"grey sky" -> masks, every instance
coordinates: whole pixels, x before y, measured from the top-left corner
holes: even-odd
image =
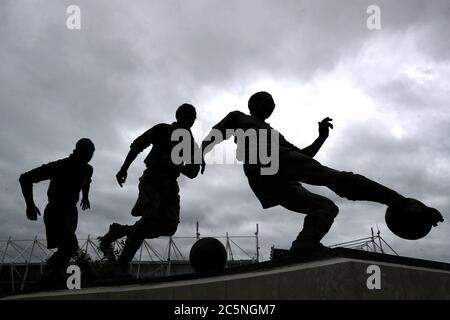
[[[335,127],[317,159],[327,166],[363,174],[439,209],[446,216],[450,208],[448,197],[450,169],[450,116],[448,112],[450,99],[450,1],[208,1],[204,0],[174,1],[41,1],[8,0],[0,2],[0,95],[2,99],[0,123],[0,182],[0,239],[44,236],[42,219],[36,223],[26,220],[25,207],[17,181],[19,174],[46,162],[67,156],[78,138],[91,137],[98,148],[93,160],[94,178],[91,193],[92,211],[80,212],[79,237],[102,234],[112,221],[133,223],[129,213],[137,195],[137,181],[144,167],[142,154],[131,167],[126,187],[119,189],[114,177],[135,137],[156,123],[173,121],[175,108],[183,102],[195,104],[199,119],[192,130],[199,141],[211,126],[232,110],[246,111],[246,100],[255,91],[266,90],[273,94],[278,107],[269,122],[300,148],[309,145],[317,136],[317,122],[328,115],[334,119]],[[195,180],[181,179],[182,222],[177,235],[194,235],[196,220],[200,221],[203,235],[222,235],[227,231],[235,235],[251,235],[259,222],[263,250],[266,258],[270,246],[287,247],[301,228],[303,217],[278,207],[263,211],[248,185],[239,165],[211,165],[205,175]],[[378,204],[350,202],[323,188],[310,188],[333,199],[341,209],[335,225],[323,241],[327,244],[368,236],[371,227],[379,226],[383,237],[403,255],[450,261],[448,221],[420,241],[412,242],[400,239],[391,234],[384,224],[384,207]],[[82,30],[70,31],[65,27],[66,7],[71,4],[80,5],[82,18]],[[371,31],[366,28],[367,8],[372,3],[381,7],[382,30]],[[35,185],[35,199],[43,211],[47,183]]]

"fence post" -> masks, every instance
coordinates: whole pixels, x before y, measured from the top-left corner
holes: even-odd
[[[259,262],[259,248],[260,250],[259,243],[259,226],[260,225],[256,224],[256,230],[255,234],[256,242],[256,262]]]

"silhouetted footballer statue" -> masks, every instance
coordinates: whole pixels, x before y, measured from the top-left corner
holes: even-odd
[[[326,118],[319,123],[319,137],[308,147],[300,149],[287,141],[283,136],[279,133],[279,171],[273,175],[261,175],[260,170],[263,165],[259,162],[252,164],[244,160],[244,170],[251,188],[261,203],[263,208],[268,208],[280,205],[291,211],[306,214],[303,228],[291,246],[291,253],[299,254],[311,251],[328,249],[319,242],[330,229],[339,208],[328,198],[311,192],[302,186],[301,182],[313,185],[326,186],[340,196],[352,200],[364,200],[377,202],[388,206],[395,205],[405,205],[416,200],[406,198],[396,192],[361,175],[350,172],[338,171],[322,165],[313,158],[319,150],[329,135],[329,128],[333,128],[330,118]],[[268,92],[258,92],[251,96],[248,102],[250,115],[237,111],[231,112],[212,128],[219,130],[226,139],[226,129],[253,129],[258,130],[262,129],[275,130],[265,120],[271,115],[275,107],[274,99]],[[215,139],[212,131],[202,143],[203,156],[210,151],[215,145],[223,140]],[[430,218],[433,225],[443,220],[441,214],[435,209],[426,207],[430,214]],[[245,156],[248,161],[248,153],[258,154],[256,149],[258,145],[246,143],[246,146],[239,146],[239,139],[237,149],[246,150]],[[201,172],[204,173],[205,165],[204,159]],[[263,143],[271,144],[270,138]],[[272,150],[269,145],[266,150]]]
[[[140,179],[138,198],[131,212],[132,215],[142,217],[132,226],[115,223],[111,224],[108,233],[100,238],[100,248],[107,256],[112,252],[112,242],[127,235],[126,243],[117,261],[118,268],[114,271],[117,276],[126,275],[128,265],[141,245],[144,239],[155,238],[162,236],[172,236],[176,232],[179,221],[180,204],[178,178],[180,173],[192,179],[196,177],[200,169],[200,164],[194,164],[195,152],[199,152],[199,148],[195,143],[190,129],[196,120],[196,110],[191,104],[183,104],[176,110],[176,122],[169,124],[162,123],[156,125],[134,140],[130,147],[130,151],[116,177],[120,187],[126,181],[128,168],[136,158],[138,154],[151,145],[154,145],[144,161],[147,167]],[[191,153],[192,157],[190,164],[175,165],[172,161],[171,156],[172,149],[179,142],[171,140],[172,132],[179,128],[184,129],[189,133],[191,140],[191,145],[193,149]]]
[[[78,214],[76,205],[79,199],[80,191],[82,191],[82,199],[80,205],[83,210],[90,209],[89,192],[93,168],[88,163],[92,159],[95,149],[93,142],[86,137],[78,141],[73,152],[69,157],[45,164],[21,175],[19,180],[26,203],[26,214],[29,220],[36,221],[40,212],[33,201],[33,184],[45,180],[50,180],[48,191],[48,203],[44,212],[44,221],[46,229],[47,245],[48,249],[58,249],[47,261],[42,280],[51,279],[52,275],[57,276],[63,268],[78,251],[78,242],[75,232],[77,228]]]

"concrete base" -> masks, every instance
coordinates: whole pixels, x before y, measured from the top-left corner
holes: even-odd
[[[87,288],[79,290],[67,290],[12,296],[7,299],[112,299],[199,300],[246,300],[315,299],[450,299],[450,265],[442,263],[343,249],[336,249],[324,255],[287,259],[227,270],[222,274],[206,276],[191,275],[183,277],[168,277],[159,281],[142,281],[138,284],[116,285],[112,283],[108,286]]]

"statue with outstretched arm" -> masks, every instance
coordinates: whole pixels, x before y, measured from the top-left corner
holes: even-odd
[[[204,140],[201,147],[203,155],[201,173],[205,172],[206,163],[204,157],[215,145],[232,136],[234,132],[245,132],[251,130],[258,133],[255,139],[235,139],[238,150],[244,150],[238,159],[243,161],[244,172],[247,177],[249,185],[264,209],[280,205],[291,211],[306,214],[303,228],[293,242],[290,250],[294,254],[299,254],[310,251],[327,249],[320,242],[330,228],[339,210],[333,201],[321,195],[310,192],[301,183],[327,187],[340,196],[352,200],[363,200],[376,202],[390,206],[404,206],[419,201],[407,198],[396,192],[361,175],[350,172],[340,171],[327,167],[313,159],[329,136],[329,130],[333,128],[330,118],[326,118],[319,122],[319,137],[309,146],[301,149],[289,142],[266,122],[274,110],[275,103],[271,95],[266,92],[258,92],[251,96],[248,103],[249,115],[239,111],[231,112],[212,128],[210,133]],[[260,150],[263,146],[265,150],[272,150],[271,159],[277,160],[276,171],[271,174],[263,173],[269,164],[262,162],[260,156]],[[437,209],[426,207],[427,212],[433,225],[443,221],[442,216]]]
[[[40,281],[41,286],[50,285],[53,280],[57,279],[62,270],[76,254],[78,250],[78,241],[75,233],[77,228],[78,214],[76,206],[81,192],[82,196],[80,205],[83,210],[90,209],[89,192],[93,169],[88,163],[92,159],[95,149],[94,145],[91,140],[84,138],[78,141],[73,152],[69,157],[45,164],[21,175],[19,180],[26,205],[26,215],[29,220],[36,221],[40,212],[33,199],[33,184],[46,180],[51,180],[47,191],[48,203],[44,212],[44,219],[48,249],[58,249],[48,260],[44,269],[44,274]]]
[[[118,223],[111,224],[107,233],[100,238],[100,248],[106,256],[114,257],[112,250],[112,243],[122,237],[126,237],[125,245],[118,259],[115,272],[115,276],[129,276],[127,272],[128,264],[132,259],[144,240],[148,239],[174,235],[180,221],[180,207],[179,186],[177,180],[181,173],[192,180],[198,175],[201,165],[195,163],[194,159],[200,148],[195,143],[191,130],[196,118],[196,111],[193,105],[183,104],[176,110],[176,121],[170,124],[161,123],[154,126],[135,139],[132,143],[122,166],[116,175],[117,181],[121,188],[127,179],[127,171],[140,152],[152,145],[152,148],[145,160],[146,168],[139,181],[139,192],[137,200],[131,211],[131,215],[141,218],[133,225],[122,225]],[[173,159],[174,155],[173,150],[180,142],[173,138],[176,131],[183,133],[187,141],[185,141],[187,148],[192,148],[190,158],[179,163]]]

